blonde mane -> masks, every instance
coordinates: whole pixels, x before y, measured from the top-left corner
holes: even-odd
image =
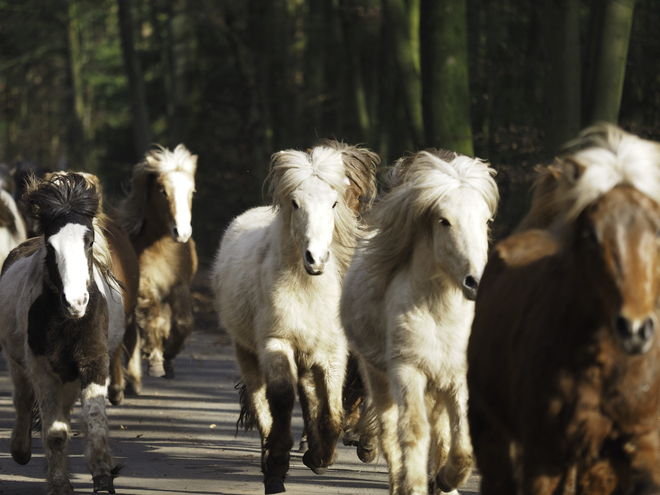
[[[430,214],[449,192],[462,188],[470,188],[479,192],[488,206],[491,216],[495,215],[500,195],[493,177],[496,172],[484,161],[455,153],[453,159],[437,151],[423,151],[398,161],[393,168],[388,179],[391,190],[374,205],[370,218],[370,228],[373,234],[364,246],[364,257],[366,268],[377,284],[386,287],[399,267],[405,265],[411,256],[415,243],[422,237],[430,234]],[[442,158],[450,158],[449,162]]]
[[[117,209],[118,221],[132,238],[140,232],[146,215],[149,183],[148,179],[152,174],[159,175],[175,171],[187,173],[193,182],[197,164],[197,155],[193,155],[183,144],[180,144],[172,151],[159,145],[147,152],[144,159],[133,167],[130,192],[128,196],[120,204]]]
[[[338,198],[332,247],[333,255],[337,261],[341,274],[345,273],[352,257],[359,231],[356,217],[345,201],[344,194],[347,187],[346,178],[346,170],[341,151],[325,146],[318,146],[307,152],[292,150],[286,150],[275,153],[271,156],[270,170],[265,182],[273,201],[272,206],[278,214],[289,207],[292,193],[306,180],[311,177],[317,177],[338,192]]]

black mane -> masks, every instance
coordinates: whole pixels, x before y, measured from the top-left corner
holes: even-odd
[[[39,224],[39,230],[38,234],[42,234],[45,227],[55,220],[67,214],[76,213],[92,220],[97,213],[99,204],[99,195],[94,185],[85,179],[82,175],[75,173],[69,173],[65,175],[58,175],[46,180],[32,178],[27,190],[23,196],[22,201],[28,212]]]

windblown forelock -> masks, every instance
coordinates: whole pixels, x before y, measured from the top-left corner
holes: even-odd
[[[584,130],[579,139],[569,144],[572,148],[578,150],[567,155],[559,165],[563,173],[568,173],[565,168],[573,166],[571,162],[578,164],[580,174],[572,187],[558,192],[556,200],[567,205],[567,220],[573,220],[588,206],[615,187],[621,185],[633,187],[660,205],[660,144],[642,139],[611,125],[599,125]]]
[[[27,188],[22,201],[30,215],[38,222],[38,233],[43,234],[44,229],[57,219],[69,214],[78,214],[92,221],[98,211],[99,205],[99,197],[95,186],[78,173],[69,173],[62,175],[57,175],[45,180],[32,177],[28,180]]]

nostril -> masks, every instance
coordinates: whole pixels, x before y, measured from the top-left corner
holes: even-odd
[[[652,318],[647,318],[642,324],[640,329],[640,333],[643,339],[646,340],[650,339],[654,335],[655,331],[655,324]]]
[[[632,331],[632,324],[630,320],[622,316],[617,316],[615,323],[615,328],[618,334],[622,337],[631,337],[633,332]]]
[[[329,259],[330,255],[330,251],[327,251],[323,257],[320,259],[321,263],[327,263]]]
[[[89,293],[86,291],[84,294],[83,299],[83,303],[81,304],[86,305],[88,303],[89,299]]]
[[[173,233],[174,237],[179,237],[179,233],[177,228],[175,227],[171,230],[173,230]]]
[[[473,290],[477,290],[477,289],[479,285],[479,281],[474,277],[470,275],[469,275],[467,276],[466,276],[463,283],[466,288]]]
[[[305,255],[305,260],[308,264],[313,265],[315,264],[315,261],[310,251],[308,250],[306,250]]]

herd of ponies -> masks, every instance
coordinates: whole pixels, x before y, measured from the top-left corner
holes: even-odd
[[[303,413],[302,463],[319,476],[334,463],[339,437],[366,463],[382,454],[387,463],[391,495],[454,493],[478,467],[483,495],[500,494],[660,494],[660,340],[656,337],[660,288],[660,145],[606,124],[585,129],[550,166],[538,168],[530,210],[513,234],[489,249],[489,228],[500,200],[493,167],[483,160],[435,148],[403,156],[385,171],[380,192],[376,178],[381,159],[369,149],[325,139],[306,151],[286,150],[272,154],[266,185],[272,204],[247,210],[232,221],[224,233],[209,275],[220,327],[230,335],[240,373],[238,426],[257,429],[261,440],[261,468],[266,495],[284,492],[294,441],[290,424],[297,397]],[[120,471],[109,450],[106,399],[118,406],[127,394],[140,394],[143,359],[151,376],[175,377],[174,361],[194,328],[189,289],[198,264],[190,220],[197,159],[181,144],[172,151],[156,146],[133,169],[129,195],[114,209],[103,208],[101,181],[89,174],[62,171],[28,179],[17,206],[9,179],[0,176],[0,340],[14,383],[15,424],[10,441],[11,456],[20,465],[30,461],[32,427],[40,424],[46,460],[46,490],[49,495],[74,494],[66,463],[72,405],[81,397],[85,460],[96,491],[115,492],[113,481]]]

